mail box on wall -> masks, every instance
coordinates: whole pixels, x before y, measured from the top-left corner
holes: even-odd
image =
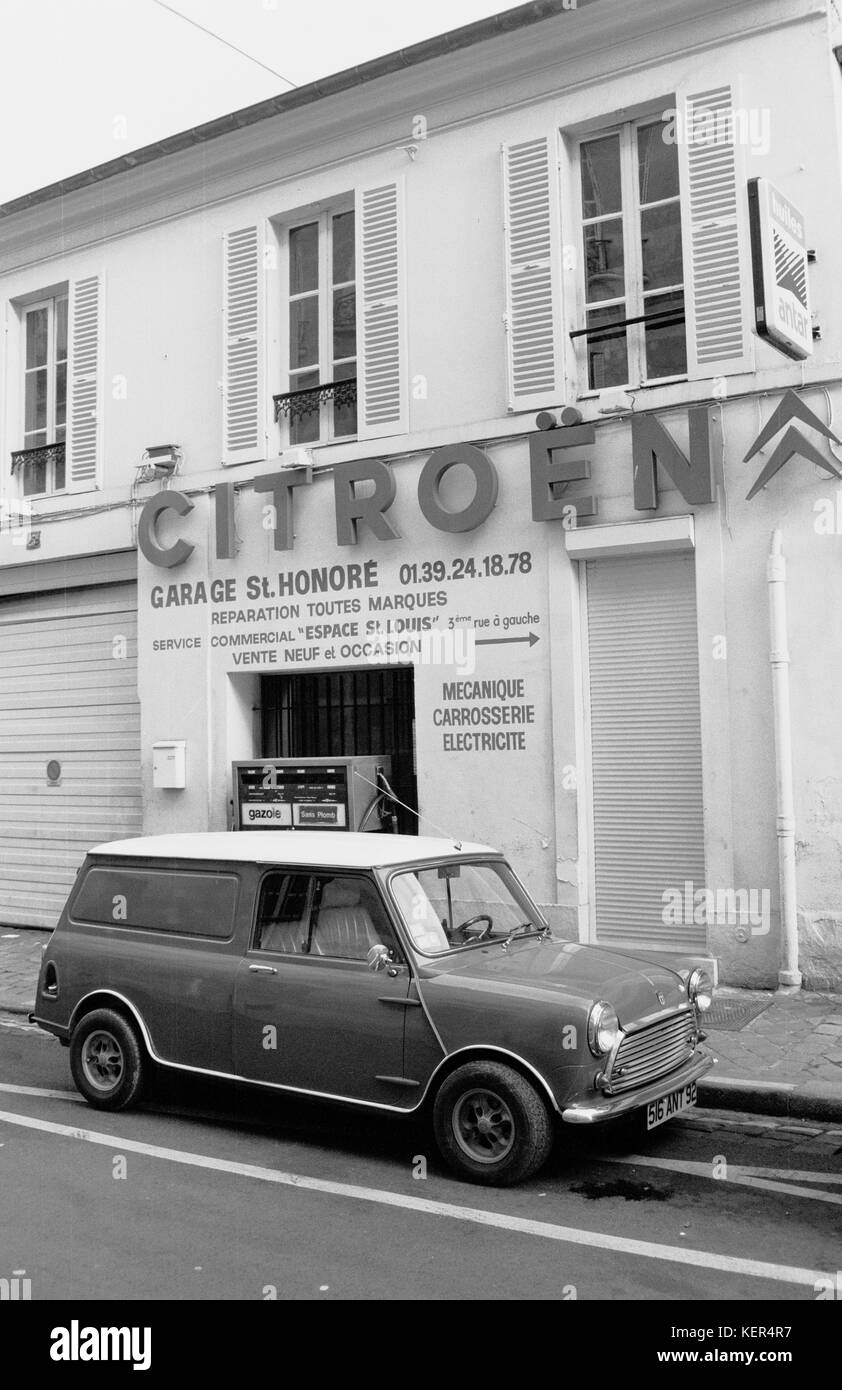
[[[385,756],[373,757],[265,760],[233,763],[233,782],[234,828],[246,830],[276,829],[293,830],[381,830],[376,808],[382,788],[378,781],[378,774],[388,779],[391,775],[391,759]]]
[[[153,744],[153,784],[154,788],[173,789],[184,789],[186,785],[186,741],[164,741]]]

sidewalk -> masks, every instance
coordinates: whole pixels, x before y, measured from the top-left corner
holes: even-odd
[[[784,994],[723,988],[717,991],[710,1021],[705,1024],[709,1046],[719,1062],[698,1087],[701,1105],[800,1119],[842,1122],[842,995],[804,993]],[[27,1014],[32,1010],[43,945],[49,940],[49,932],[0,927],[0,1013]]]

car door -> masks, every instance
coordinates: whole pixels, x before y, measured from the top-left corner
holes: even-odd
[[[267,1082],[302,1090],[410,1108],[414,1086],[406,1082],[403,1070],[404,1024],[410,981],[408,965],[386,915],[378,887],[370,876],[358,873],[270,870],[259,886],[257,913],[249,948],[237,969],[234,1004],[234,1054],[237,1073],[249,1080]],[[368,954],[374,946],[384,945],[392,955],[387,967],[375,972],[370,968]]]

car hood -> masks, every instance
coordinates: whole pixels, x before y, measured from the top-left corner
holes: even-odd
[[[431,983],[497,990],[529,987],[556,992],[587,1004],[599,999],[614,1005],[622,1024],[688,1002],[685,986],[677,974],[659,963],[613,951],[571,943],[524,938],[514,940],[504,952],[500,943],[474,947],[435,962],[425,974]]]

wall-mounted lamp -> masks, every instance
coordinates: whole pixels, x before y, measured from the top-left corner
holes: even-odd
[[[576,425],[582,422],[582,413],[578,408],[569,406],[562,409],[558,418],[552,411],[540,411],[536,418],[536,427],[542,431],[555,428],[560,424],[565,427]]]
[[[155,446],[149,446],[144,452],[142,464],[138,465],[138,482],[145,482],[171,476],[176,471],[181,458],[181,452],[178,445],[171,444]]]

